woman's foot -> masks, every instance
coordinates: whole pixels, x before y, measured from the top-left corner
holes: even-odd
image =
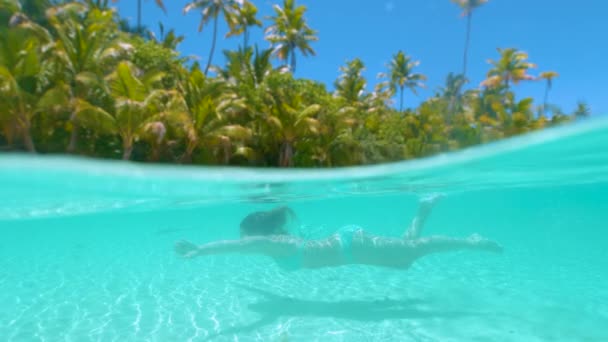
[[[477,234],[472,234],[468,239],[474,246],[480,249],[489,251],[497,253],[502,253],[503,251],[503,247],[496,242],[482,237],[481,235]]]
[[[410,240],[418,238],[421,234],[424,224],[432,209],[440,199],[446,196],[440,193],[431,193],[420,198],[418,211],[416,216],[413,220],[411,224],[403,235],[403,239]]]
[[[447,196],[441,193],[432,193],[422,197],[420,200],[420,206],[423,207],[428,207],[429,209],[433,207],[437,202]]]
[[[430,213],[432,209],[439,201],[445,197],[445,195],[441,193],[432,193],[422,197],[419,202],[419,208],[418,215],[419,219],[424,220]]]

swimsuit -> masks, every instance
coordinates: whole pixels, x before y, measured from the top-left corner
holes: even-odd
[[[353,263],[352,248],[352,243],[354,236],[362,230],[359,226],[351,225],[340,228],[336,233],[341,241],[341,248],[345,262],[346,263]],[[305,241],[299,241],[297,248],[297,252],[291,256],[279,258],[273,258],[282,269],[289,271],[297,270],[302,268]]]
[[[361,227],[354,225],[348,225],[340,228],[336,234],[339,236],[341,242],[342,248],[343,256],[347,264],[353,262],[352,249],[352,242],[354,238],[355,234],[356,234],[362,231]]]

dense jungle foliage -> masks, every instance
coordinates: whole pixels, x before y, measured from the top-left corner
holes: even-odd
[[[387,162],[422,157],[501,139],[559,124],[589,115],[587,104],[581,102],[575,112],[566,114],[548,101],[551,84],[559,74],[548,70],[535,76],[530,73],[535,66],[525,52],[512,48],[499,49],[494,60],[489,61],[486,81],[478,85],[470,85],[466,77],[471,15],[486,0],[452,0],[462,8],[467,24],[462,72],[447,75],[444,85],[415,109],[406,106],[409,93],[424,85],[426,76],[416,71],[418,62],[403,51],[397,51],[371,91],[366,91],[368,82],[362,75],[366,64],[358,58],[344,64],[331,92],[324,83],[293,76],[301,56],[313,56],[317,32],[306,24],[306,7],[289,0],[275,6],[264,32],[270,48],[249,45],[249,28],[264,25],[253,2],[232,0],[194,0],[184,8],[184,13],[202,13],[200,26],[212,25],[213,46],[204,65],[182,56],[177,49],[183,37],[161,27],[158,37],[141,26],[141,0],[137,27],[129,27],[107,0],[67,1],[37,0],[0,0],[0,148],[4,151],[27,151],[41,153],[66,153],[85,156],[150,162],[275,167],[333,167]],[[215,44],[218,34],[218,20],[225,20],[230,29],[226,36],[241,36],[242,42],[237,51],[224,51],[225,65],[213,65]],[[520,82],[544,82],[546,94],[542,104],[535,104],[532,98],[518,98],[514,90]],[[156,4],[165,10],[162,0],[156,0]]]

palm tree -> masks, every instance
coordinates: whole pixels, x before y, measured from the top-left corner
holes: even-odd
[[[317,41],[318,37],[316,36],[317,32],[309,27],[304,17],[306,11],[306,7],[302,5],[296,7],[295,0],[284,0],[283,9],[278,5],[274,5],[275,16],[271,17],[273,24],[268,27],[265,31],[266,35],[265,39],[273,44],[275,53],[279,59],[286,61],[290,59],[289,65],[292,73],[295,73],[296,67],[296,50],[299,50],[305,56],[316,54],[310,45],[310,42]]]
[[[181,158],[182,162],[190,162],[195,149],[205,149],[215,154],[221,154],[221,163],[228,164],[233,156],[239,155],[251,160],[254,152],[243,144],[251,138],[251,130],[241,125],[228,122],[227,117],[235,107],[239,106],[238,100],[223,80],[216,78],[206,78],[199,68],[195,68],[186,75],[180,86],[180,92],[183,96],[183,101],[180,107],[168,119],[169,125],[174,126],[185,135],[186,146],[185,151]]]
[[[159,29],[160,37],[157,38],[153,32],[150,32],[152,40],[156,41],[159,44],[168,49],[173,50],[177,50],[178,45],[184,41],[185,37],[180,35],[176,35],[175,31],[176,30],[172,29],[165,33],[165,29],[163,24],[159,22]]]
[[[113,19],[113,13],[109,10],[91,9],[79,3],[69,3],[63,6],[55,7],[48,11],[48,19],[56,34],[52,52],[52,58],[61,68],[57,80],[68,85],[67,90],[69,97],[66,107],[71,109],[72,114],[70,120],[72,127],[70,141],[67,148],[68,153],[76,151],[79,126],[83,115],[89,114],[98,107],[99,94],[105,86],[102,76],[116,64],[124,49],[129,49],[129,45],[116,39],[116,24]]]
[[[525,98],[516,103],[510,108],[511,112],[510,119],[510,127],[502,129],[509,135],[514,135],[521,134],[527,132],[530,128],[529,126],[533,119],[533,108],[532,110],[533,98]]]
[[[262,23],[257,18],[257,14],[258,10],[256,6],[249,1],[244,1],[243,5],[238,8],[235,17],[233,18],[234,26],[231,30],[226,36],[228,37],[243,34],[243,46],[245,50],[248,48],[249,36],[249,27],[256,26],[261,27]]]
[[[360,100],[363,93],[364,93],[366,85],[366,81],[362,74],[365,69],[364,63],[358,58],[347,62],[346,66],[340,67],[341,74],[334,84],[336,91],[336,95],[346,100],[347,103],[351,104]]]
[[[115,130],[121,138],[123,145],[123,160],[129,160],[131,156],[135,139],[154,127],[151,123],[159,122],[159,102],[167,100],[169,92],[157,88],[159,83],[165,75],[161,72],[154,71],[137,77],[138,72],[130,62],[122,61],[111,74],[106,77],[111,95],[115,98],[114,117],[107,115],[100,115],[97,124],[102,124]]]
[[[256,44],[254,53],[253,58],[250,64],[250,70],[251,78],[255,86],[259,86],[272,71],[274,70],[272,64],[271,59],[272,49],[265,49],[260,51]]]
[[[464,75],[460,74],[449,73],[446,79],[446,85],[440,89],[441,96],[448,100],[448,107],[447,112],[448,116],[447,120],[450,121],[453,117],[456,111],[461,105],[462,95],[460,91],[462,87],[466,81]]]
[[[400,50],[392,59],[388,66],[389,70],[388,76],[384,74],[380,74],[380,77],[384,77],[388,78],[389,87],[394,94],[398,88],[400,92],[400,111],[403,111],[403,101],[404,89],[407,88],[411,90],[416,95],[416,87],[424,87],[422,81],[426,80],[426,76],[422,74],[413,73],[414,68],[419,65],[419,61],[412,61],[411,57],[406,55]]]
[[[350,165],[357,164],[364,160],[362,144],[357,138],[354,133],[357,121],[354,116],[355,112],[352,107],[344,107],[336,111],[324,111],[319,114],[319,133],[312,147],[311,157],[319,163],[329,167],[340,165]]]
[[[110,8],[109,4],[110,0],[83,0],[82,2],[87,6],[90,8],[100,9],[101,10],[106,10]],[[118,2],[118,0],[112,0],[112,4]],[[56,5],[60,5],[61,3],[55,3]]]
[[[582,101],[578,101],[580,102],[577,102],[577,106],[573,114],[575,118],[580,119],[578,118],[583,118],[587,117],[591,114],[591,110],[586,102]]]
[[[37,152],[32,138],[31,129],[32,118],[36,113],[36,103],[38,99],[37,89],[39,85],[42,67],[41,55],[42,45],[39,39],[24,28],[18,26],[0,30],[0,123],[10,144],[16,135],[20,135],[26,149],[30,152]]]
[[[5,11],[4,15],[12,16],[13,14],[22,13],[24,12],[23,9],[25,7],[21,0],[4,0],[0,2],[0,10],[4,12]],[[2,24],[6,25],[6,22]]]
[[[194,0],[183,8],[184,15],[193,10],[201,10],[201,20],[198,29],[201,33],[203,26],[210,22],[209,21],[213,20],[213,38],[208,60],[204,73],[206,76],[211,65],[216,43],[217,36],[218,16],[222,14],[225,20],[231,28],[235,26],[234,19],[237,15],[237,11],[238,5],[243,1],[237,0]]]
[[[264,79],[273,69],[271,62],[271,56],[272,50],[270,49],[259,51],[257,44],[255,50],[251,47],[244,49],[240,47],[235,51],[229,50],[224,51],[226,62],[226,66],[222,69],[217,67],[216,72],[228,82],[253,89],[263,82]]]
[[[26,150],[30,152],[36,152],[36,148],[32,134],[33,121],[53,121],[50,117],[52,110],[44,110],[44,100],[41,96],[51,83],[50,77],[52,66],[48,61],[51,36],[48,30],[48,22],[44,16],[46,11],[52,4],[46,0],[10,0],[0,3],[0,19],[7,19],[0,27],[0,128],[9,147],[17,140],[21,140]],[[52,129],[45,132],[51,135]]]
[[[283,74],[274,72],[266,80],[260,90],[265,94],[263,106],[259,118],[262,125],[260,135],[264,141],[264,148],[267,155],[276,156],[277,153],[279,157],[272,161],[274,163],[278,162],[278,167],[292,167],[294,163],[294,157],[297,151],[309,142],[309,138],[318,134],[320,124],[316,117],[322,111],[323,107],[315,103],[311,104],[304,100],[304,93],[297,82],[290,73]]]
[[[528,57],[528,53],[511,48],[503,49],[499,48],[497,49],[500,54],[500,59],[496,61],[492,60],[487,61],[494,66],[487,74],[488,78],[482,82],[482,85],[490,87],[499,87],[502,83],[507,91],[509,91],[510,83],[518,84],[520,82],[526,80],[534,80],[535,78],[527,73],[529,69],[537,67],[536,65],[527,61]]]
[[[484,4],[488,2],[488,0],[450,0],[460,6],[461,9],[463,10],[462,15],[467,17],[467,23],[465,43],[464,51],[463,66],[463,70],[462,75],[466,80],[467,65],[468,53],[470,40],[471,24],[473,11],[477,8]]]
[[[142,0],[137,0],[137,30],[141,32],[142,26],[141,22],[142,14]],[[166,14],[167,12],[166,8],[164,4],[163,0],[155,0],[156,5]],[[113,3],[115,3],[119,1],[120,0],[112,0]]]
[[[543,114],[546,115],[548,100],[549,91],[550,91],[552,87],[552,80],[560,75],[556,72],[552,71],[547,71],[549,72],[543,72],[539,75],[539,79],[545,79],[547,83],[546,82],[546,87],[544,96],[543,107]]]

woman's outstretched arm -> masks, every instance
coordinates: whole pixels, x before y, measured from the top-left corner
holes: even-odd
[[[241,253],[252,254],[259,254],[274,257],[282,257],[292,255],[296,253],[298,249],[298,240],[292,237],[278,236],[260,236],[256,237],[251,237],[238,240],[228,240],[213,242],[201,245],[196,245],[190,242],[184,240],[178,241],[175,245],[175,250],[178,255],[187,258],[191,258],[199,256],[217,254]]]

